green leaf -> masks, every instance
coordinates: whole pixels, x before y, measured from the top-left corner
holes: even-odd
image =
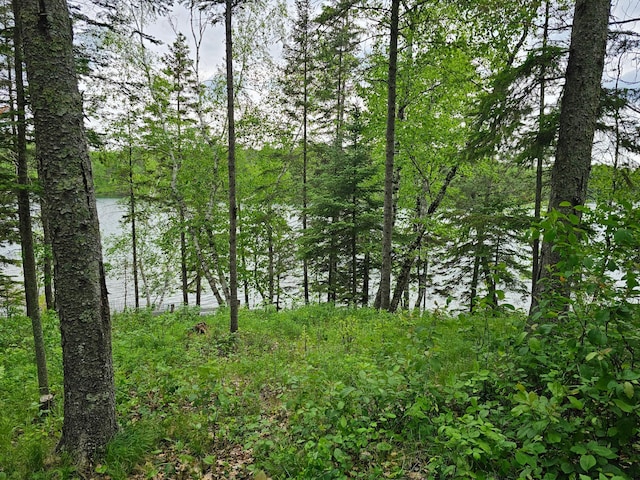
[[[515,458],[519,465],[523,466],[525,465],[529,465],[533,466],[535,462],[535,459],[531,456],[526,454],[521,451],[517,451],[515,455]]]
[[[580,465],[583,469],[584,470],[588,472],[589,470],[597,464],[597,462],[594,456],[592,455],[582,455],[580,459]]]
[[[583,445],[575,445],[570,448],[570,450],[573,452],[580,455],[583,455],[587,453],[587,450],[585,446]]]
[[[335,448],[333,452],[334,457],[338,462],[342,462],[348,459],[348,455],[343,452],[340,448]]]
[[[634,387],[632,383],[627,381],[623,385],[623,389],[626,396],[630,399],[633,397],[634,393]]]
[[[595,318],[598,323],[605,323],[609,321],[611,312],[608,308],[604,308],[597,311],[595,315]]]
[[[562,436],[559,433],[555,432],[548,432],[547,435],[547,439],[549,443],[558,443],[562,440]]]
[[[600,353],[596,351],[594,352],[590,352],[590,353],[586,355],[585,360],[588,362],[595,358],[595,357]]]
[[[384,452],[392,450],[393,446],[388,443],[383,441],[384,442],[379,442],[376,447],[378,451]]]
[[[565,391],[564,387],[561,383],[557,382],[551,382],[547,383],[548,390],[549,389],[553,396],[558,397],[564,397]]]
[[[607,336],[597,327],[590,330],[587,335],[589,342],[593,345],[598,347],[606,345],[607,341]]]
[[[625,245],[632,245],[634,242],[634,238],[633,234],[630,230],[623,228],[617,230],[614,234],[614,239],[615,243]]]
[[[610,448],[600,445],[594,441],[588,443],[587,446],[588,450],[594,454],[604,458],[611,459],[616,458],[616,454]]]
[[[620,399],[613,399],[613,401],[617,407],[621,409],[624,413],[629,413],[633,412],[633,407],[622,400]]]

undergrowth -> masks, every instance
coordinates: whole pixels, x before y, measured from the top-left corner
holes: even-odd
[[[240,311],[240,332],[228,334],[228,314],[224,310],[205,318],[192,309],[156,316],[146,311],[115,315],[113,341],[119,432],[88,477],[108,479],[255,479],[333,479],[540,478],[613,479],[640,478],[640,443],[638,439],[638,370],[635,365],[603,373],[608,357],[600,346],[589,349],[553,340],[543,324],[527,332],[523,318],[517,314],[435,315],[388,314],[369,310],[313,306],[290,311]],[[80,479],[71,462],[54,452],[62,421],[59,335],[53,318],[47,317],[45,324],[52,385],[57,399],[53,412],[39,414],[28,322],[17,317],[0,321],[0,479]],[[635,310],[627,321],[638,323]]]

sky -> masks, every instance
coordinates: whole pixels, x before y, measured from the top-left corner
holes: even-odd
[[[183,4],[176,4],[171,14],[167,17],[158,18],[148,29],[148,33],[164,43],[157,51],[165,52],[167,45],[171,43],[175,37],[177,30],[186,35],[193,52],[195,43],[193,38],[190,15],[188,10]],[[201,78],[205,80],[210,78],[223,66],[224,58],[224,26],[221,21],[214,25],[206,24],[201,47]],[[640,0],[613,0],[611,21],[625,21],[636,18],[640,19]],[[628,59],[622,67],[623,73],[622,77],[624,81],[637,85],[640,81],[640,53],[637,59]],[[617,28],[637,32],[640,36],[640,20],[615,27]],[[604,83],[610,83],[612,79],[606,76],[611,76],[615,73],[610,71],[605,73]],[[206,18],[194,20],[195,31],[197,32],[201,20],[206,23]]]
[[[200,49],[201,53],[201,79],[206,80],[212,78],[219,68],[223,67],[225,48],[224,22],[219,22],[212,26],[203,14],[199,19],[197,11],[193,20],[193,30],[189,11],[184,5],[180,4],[173,7],[173,12],[167,17],[158,18],[153,24],[148,27],[148,33],[163,43],[158,49],[160,53],[165,53],[168,45],[172,43],[176,37],[176,32],[181,32],[186,36],[193,56],[195,52],[195,41],[192,31],[199,35],[200,26],[203,25],[203,35]]]

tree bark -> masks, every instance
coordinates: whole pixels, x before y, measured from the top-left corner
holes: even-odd
[[[228,167],[229,189],[229,282],[230,330],[234,334],[238,329],[238,306],[237,283],[237,216],[236,193],[235,134],[234,107],[233,62],[232,33],[232,14],[233,0],[226,0],[225,5],[226,63],[227,97],[228,132]]]
[[[544,154],[544,145],[539,137],[536,142],[535,150],[536,170],[536,183],[534,207],[534,222],[538,223],[541,218],[543,170]],[[543,122],[545,114],[546,90],[546,65],[542,62],[539,79],[540,83],[539,100],[538,133],[541,136],[544,128]],[[532,248],[532,276],[531,291],[533,296],[535,291],[537,280],[537,273],[539,269],[540,246],[540,242],[539,238],[534,238]],[[545,4],[545,20],[543,29],[542,50],[542,55],[545,55],[547,48],[549,29],[550,7],[550,3],[548,0]]]
[[[38,297],[37,274],[33,237],[29,189],[25,111],[26,105],[23,76],[22,31],[18,0],[12,0],[12,8],[14,16],[14,46],[16,98],[16,107],[15,122],[17,130],[15,148],[17,163],[19,231],[21,243],[22,261],[27,315],[31,320],[33,332],[40,400],[41,407],[49,407],[50,402],[48,376],[43,334]]]
[[[591,166],[591,155],[601,90],[601,83],[606,50],[610,4],[610,0],[577,0],[575,7],[569,58],[566,73],[566,81],[561,105],[559,133],[555,161],[551,174],[551,189],[549,205],[549,211],[557,210],[565,214],[573,214],[580,217],[580,212],[575,207],[584,205]],[[554,270],[560,259],[551,242],[543,242],[535,287],[531,305],[530,314],[537,312],[540,300],[546,292],[559,286],[554,284]],[[562,295],[568,299],[570,292],[563,288]],[[567,201],[570,206],[560,206]]]
[[[382,247],[382,260],[381,277],[379,290],[380,296],[380,309],[386,310],[390,308],[392,253],[393,213],[393,189],[395,141],[396,95],[399,17],[400,0],[392,0],[391,9],[391,19],[389,53],[387,113],[386,138],[385,175],[383,232]]]
[[[68,451],[81,466],[87,466],[95,455],[102,450],[116,432],[115,394],[111,348],[111,325],[91,167],[83,121],[82,99],[79,92],[74,63],[71,22],[66,0],[23,0],[18,3],[23,25],[24,48],[35,128],[36,150],[44,193],[45,216],[50,223],[57,302],[61,327],[64,380],[64,418],[59,448]]]
[[[53,269],[52,265],[51,236],[49,223],[45,213],[44,200],[42,197],[40,200],[41,221],[43,230],[43,242],[44,246],[43,263],[43,278],[46,308],[48,310],[55,310],[56,306],[55,297],[53,286]]]

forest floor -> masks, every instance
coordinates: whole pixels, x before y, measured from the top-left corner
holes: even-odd
[[[498,374],[507,385],[510,371],[497,368],[522,336],[524,320],[520,315],[483,316],[401,313],[393,315],[370,310],[317,306],[288,311],[240,311],[240,332],[230,335],[226,311],[203,317],[194,309],[156,316],[147,311],[114,315],[113,340],[119,432],[98,464],[81,477],[69,460],[54,453],[62,424],[61,357],[56,319],[47,315],[44,320],[51,383],[57,402],[48,414],[39,414],[28,320],[18,316],[0,320],[0,479],[286,479],[399,478],[412,480],[438,478],[514,478],[526,468],[529,455],[517,451],[518,446],[505,435],[503,427],[489,421],[494,412],[503,415],[511,409],[487,398],[502,394],[506,398],[518,391],[515,384],[508,385],[513,391],[488,391]]]

